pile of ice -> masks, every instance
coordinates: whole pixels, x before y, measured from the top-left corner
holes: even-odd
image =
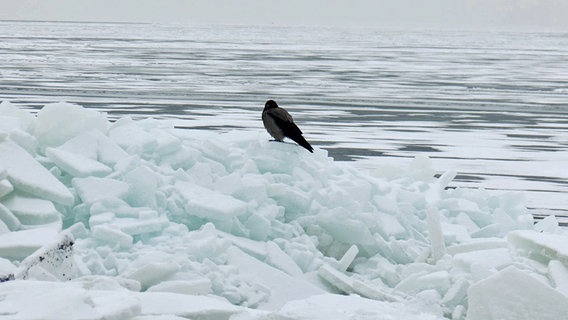
[[[568,315],[568,237],[552,216],[534,225],[519,194],[494,195],[482,190],[446,188],[456,173],[447,172],[436,178],[427,158],[416,158],[408,169],[382,166],[371,172],[358,171],[348,164],[334,162],[324,150],[316,149],[314,155],[293,144],[270,142],[263,130],[222,134],[204,131],[175,129],[170,122],[150,119],[136,121],[127,117],[110,124],[104,114],[65,103],[47,105],[35,115],[5,102],[0,105],[0,313],[4,319],[469,319],[560,319]]]

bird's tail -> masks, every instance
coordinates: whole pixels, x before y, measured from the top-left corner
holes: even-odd
[[[308,150],[309,152],[313,153],[313,148],[305,138],[301,135],[297,135],[295,136],[290,138],[301,146]]]

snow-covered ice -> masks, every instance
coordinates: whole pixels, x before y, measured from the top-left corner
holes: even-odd
[[[568,301],[568,233],[551,217],[534,224],[520,194],[495,194],[482,189],[447,189],[456,173],[451,170],[436,178],[428,157],[417,157],[407,169],[378,164],[375,170],[361,171],[346,163],[335,162],[320,148],[312,154],[293,144],[271,142],[263,131],[242,131],[225,133],[177,129],[169,121],[121,119],[111,123],[103,114],[67,103],[48,104],[35,116],[5,101],[0,107],[0,314],[3,319],[337,319],[561,319],[566,316]]]

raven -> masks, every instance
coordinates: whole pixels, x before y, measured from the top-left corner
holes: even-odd
[[[280,142],[286,137],[294,141],[309,151],[313,153],[313,148],[305,139],[302,135],[302,131],[298,127],[293,121],[292,116],[284,109],[279,107],[274,100],[268,100],[265,104],[262,114],[262,118],[264,126],[270,135]]]

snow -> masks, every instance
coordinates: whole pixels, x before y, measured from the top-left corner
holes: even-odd
[[[124,290],[86,290],[77,283],[67,283],[44,281],[11,281],[2,284],[0,291],[5,300],[0,301],[0,308],[3,319],[20,319],[25,320],[46,319],[127,319],[139,314],[141,309],[140,303],[134,295]]]
[[[284,306],[281,313],[287,319],[301,319],[310,320],[319,319],[323,320],[332,319],[359,319],[363,320],[380,319],[404,319],[427,320],[439,319],[431,314],[417,310],[413,310],[402,304],[387,303],[365,299],[357,296],[346,296],[326,294],[312,297],[304,300],[291,302]]]
[[[568,312],[567,296],[550,287],[547,283],[543,283],[533,277],[529,273],[523,272],[514,267],[509,267],[469,287],[469,303],[468,318],[473,320],[490,319],[562,319]]]
[[[152,292],[145,292],[137,295],[139,302],[142,307],[141,313],[147,315],[154,315],[171,314],[189,319],[229,319],[231,316],[240,312],[242,308],[229,304],[224,300],[211,297],[197,295],[197,296],[170,293]]]
[[[562,319],[566,313],[568,286],[568,234],[552,216],[535,225],[525,207],[523,195],[491,192],[481,189],[445,189],[457,172],[449,170],[436,179],[428,157],[417,157],[407,168],[378,164],[374,171],[363,171],[329,158],[325,150],[317,149],[311,154],[293,144],[270,142],[262,130],[221,133],[177,129],[168,121],[150,119],[136,120],[126,117],[111,124],[103,114],[67,103],[48,104],[35,116],[9,103],[1,103],[0,112],[0,313],[6,319],[288,319]]]

